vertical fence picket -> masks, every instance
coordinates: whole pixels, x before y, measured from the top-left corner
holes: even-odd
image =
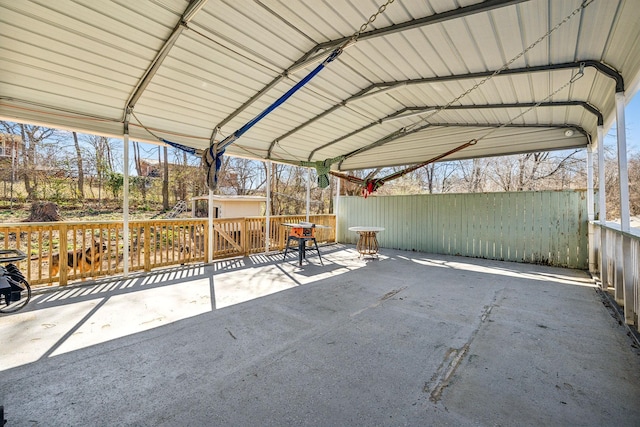
[[[123,223],[118,221],[90,222],[71,222],[0,224],[0,247],[21,249],[30,256],[20,266],[33,286],[57,282],[66,284],[70,281],[117,274],[123,272]],[[130,271],[149,271],[155,268],[192,262],[206,262],[208,258],[208,240],[213,238],[214,258],[218,259],[256,253],[264,251],[266,238],[271,238],[270,250],[283,249],[286,230],[281,223],[304,221],[305,217],[300,215],[271,217],[271,230],[265,230],[266,222],[264,217],[215,219],[213,236],[208,235],[207,219],[184,219],[140,220],[130,222],[129,243],[130,250],[129,255]],[[334,215],[314,215],[309,218],[313,223],[330,226],[329,229],[317,228],[318,242],[336,242],[336,219]],[[77,258],[95,244],[101,254],[97,264],[89,266],[78,262]],[[55,258],[59,259],[59,272],[53,276]],[[77,260],[67,265],[67,251]]]
[[[547,264],[575,268],[587,268],[587,256],[576,254],[587,254],[586,216],[579,213],[586,209],[582,191],[531,192],[420,195],[414,196],[381,196],[365,199],[350,196],[341,198],[341,217],[337,236],[344,236],[342,242],[355,243],[355,236],[347,230],[349,226],[381,226],[386,228],[378,238],[381,247],[390,247],[409,250],[418,248],[422,251],[454,255],[459,254],[483,258]],[[421,214],[410,215],[407,210],[419,210]]]

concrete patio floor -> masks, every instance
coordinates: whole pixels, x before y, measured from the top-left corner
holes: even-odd
[[[9,426],[206,426],[211,425],[258,426],[527,425],[639,426],[640,422],[640,352],[586,272],[548,267],[382,249],[379,260],[359,259],[353,245],[332,245],[321,248],[325,266],[313,256],[300,268],[294,253],[283,263],[281,254],[260,255],[69,288],[36,295],[25,311],[0,318],[0,334],[5,342],[0,353],[0,398]]]

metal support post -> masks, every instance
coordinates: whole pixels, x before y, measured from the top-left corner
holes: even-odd
[[[598,125],[597,130],[598,171],[598,218],[601,225],[600,229],[599,258],[599,266],[601,283],[602,289],[606,291],[609,285],[608,276],[608,267],[607,244],[606,238],[608,234],[604,228],[606,225],[606,197],[605,174],[604,134],[604,130],[602,125]]]
[[[213,190],[209,188],[208,197],[208,233],[209,237],[208,242],[208,258],[207,262],[213,262],[214,256],[214,222],[213,224],[214,216],[214,209]]]
[[[587,212],[589,221],[593,221],[595,217],[594,212],[594,180],[593,149],[593,145],[589,144],[587,147]]]
[[[306,203],[306,221],[309,222],[310,205],[310,201],[311,181],[311,168],[307,168],[307,182]]]
[[[594,237],[594,226],[592,222],[594,219],[594,194],[593,171],[593,147],[591,143],[587,147],[587,201],[588,229],[588,253],[589,271],[594,273],[597,269],[596,260],[596,245]]]
[[[335,225],[336,223],[335,238],[336,242],[338,242],[339,222],[340,203],[341,183],[342,179],[340,178],[334,177],[334,179],[337,179],[337,183],[336,196],[334,206],[334,213],[336,220]]]
[[[626,134],[625,111],[625,96],[624,92],[617,92],[615,96],[616,106],[616,120],[618,155],[618,164],[620,195],[620,214],[621,234],[617,245],[620,251],[616,260],[616,300],[624,306],[625,322],[628,324],[634,324],[633,311],[633,307],[635,302],[633,288],[633,263],[631,257],[631,240],[628,234],[630,231],[630,212],[628,170]]]
[[[123,181],[123,276],[127,278],[129,271],[129,135],[127,129],[124,134],[123,143],[124,152]]]
[[[618,155],[618,160],[620,195],[620,212],[621,230],[624,232],[630,232],[630,217],[629,194],[628,169],[625,121],[625,96],[624,92],[619,92],[615,94],[616,108],[616,120]]]
[[[270,233],[271,229],[270,225],[271,207],[271,161],[266,161],[266,197],[265,226],[266,229],[265,234],[265,253],[269,253],[270,239]]]

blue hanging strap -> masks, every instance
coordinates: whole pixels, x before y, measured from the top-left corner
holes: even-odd
[[[209,169],[207,179],[207,184],[210,189],[216,189],[218,181],[217,177],[221,163],[221,158],[225,148],[234,142],[266,116],[282,104],[320,72],[327,64],[335,60],[343,52],[343,46],[337,48],[320,64],[306,76],[262,112],[250,121],[220,142],[219,141],[217,153],[216,154],[212,144],[205,153],[204,160]],[[210,171],[215,167],[214,172]]]
[[[205,161],[207,164],[207,184],[209,188],[213,189],[217,188],[219,176],[219,172],[221,168],[222,164],[222,158],[225,151],[224,149],[220,150],[215,154],[214,146],[210,146],[210,147],[205,153]],[[208,158],[212,158],[211,163],[210,164]]]
[[[160,139],[161,141],[166,144],[184,151],[188,153],[193,155],[197,155],[197,149],[190,147],[161,138]]]
[[[284,102],[313,78],[328,64],[336,59],[343,51],[347,47],[351,44],[356,42],[358,38],[376,18],[386,10],[387,6],[396,0],[387,0],[378,9],[345,43],[333,50],[329,56],[304,78],[257,116],[220,142],[216,144],[212,143],[209,148],[203,152],[203,160],[208,168],[207,179],[207,184],[210,189],[216,189],[218,181],[218,175],[222,162],[222,157],[226,147],[234,142],[252,127]],[[192,154],[199,154],[198,150],[160,138],[158,139],[172,146],[188,152]],[[324,170],[331,166],[322,164],[322,183],[328,183],[328,178]],[[152,135],[154,134],[147,129]]]
[[[341,47],[334,50],[325,61],[320,64],[305,77],[290,89],[271,105],[258,115],[220,143],[219,147],[223,149],[241,136],[266,116],[282,104],[296,92],[309,82],[314,77],[329,63],[336,59],[342,51]]]
[[[222,163],[222,157],[225,150],[218,150],[217,156],[214,152],[214,146],[212,146],[203,154],[208,167],[207,172],[207,183],[214,183],[213,189],[217,186],[218,176]],[[164,143],[193,155],[199,155],[198,150],[194,148],[170,141],[163,138],[158,138]],[[215,160],[215,168],[211,167],[210,163],[214,163],[207,160],[210,158]]]

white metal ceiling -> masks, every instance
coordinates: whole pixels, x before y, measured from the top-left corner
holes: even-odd
[[[301,89],[229,147],[227,153],[258,158],[315,161],[350,154],[340,165],[341,170],[420,163],[475,138],[480,142],[446,159],[499,155],[585,146],[596,133],[597,120],[612,123],[615,90],[634,91],[640,79],[640,6],[636,0],[396,0],[368,26],[359,39]],[[185,0],[0,0],[0,118],[121,137],[128,105],[131,112],[129,130],[132,139],[156,142],[158,137],[199,149],[207,148],[216,127],[220,127],[218,139],[228,135],[256,116],[304,77],[318,64],[297,65],[320,52],[324,57],[356,31],[377,10],[382,0],[195,0],[191,3]],[[421,110],[423,114],[388,121],[384,119]],[[585,62],[584,76],[568,84]]]

